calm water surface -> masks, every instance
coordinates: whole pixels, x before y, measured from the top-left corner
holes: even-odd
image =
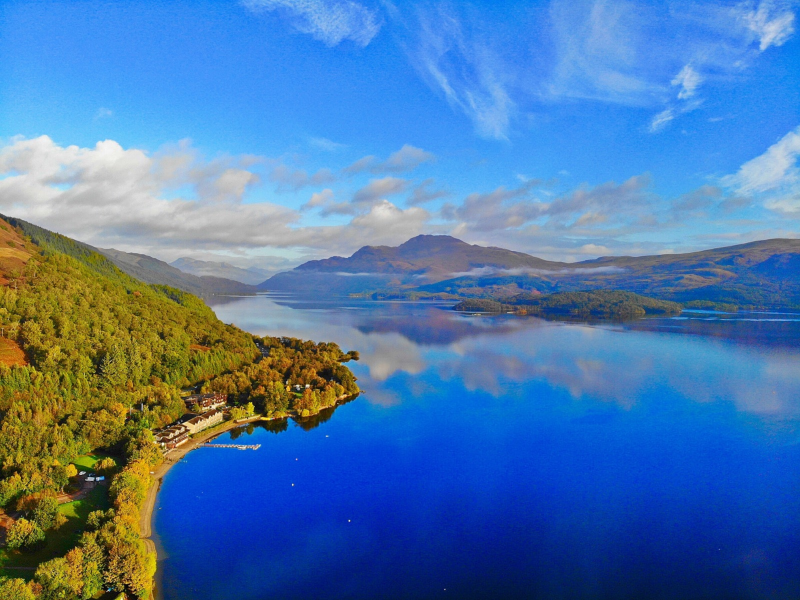
[[[531,598],[795,599],[800,597],[800,325],[797,315],[722,315],[699,313],[623,326],[550,323],[533,318],[464,316],[431,304],[297,301],[264,297],[231,299],[214,307],[220,318],[255,333],[337,341],[345,350],[358,349],[363,359],[353,367],[366,394],[315,421],[236,430],[216,440],[262,445],[258,452],[203,448],[192,452],[165,477],[154,521],[160,549],[159,590],[164,600]]]

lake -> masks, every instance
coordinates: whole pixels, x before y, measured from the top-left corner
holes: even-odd
[[[434,303],[294,300],[286,297],[228,298],[212,307],[221,319],[251,332],[335,342],[362,355],[359,363],[350,363],[365,394],[314,421],[237,429],[214,441],[261,444],[258,451],[202,448],[188,454],[164,479],[154,514],[160,562],[157,587],[163,600],[531,598],[797,599],[800,589],[800,316],[788,314],[684,313],[680,318],[646,320],[624,325],[550,322],[528,317],[462,315]]]

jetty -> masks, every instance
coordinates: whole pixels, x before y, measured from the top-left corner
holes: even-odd
[[[248,445],[236,444],[222,444],[208,443],[204,443],[201,447],[224,448],[229,448],[241,450],[258,450],[261,446],[261,444]]]

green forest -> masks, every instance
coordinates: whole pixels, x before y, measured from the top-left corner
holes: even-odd
[[[505,298],[501,301],[486,299],[468,299],[457,304],[454,309],[458,311],[527,314],[549,317],[570,318],[591,318],[632,319],[651,315],[679,315],[683,308],[678,303],[651,298],[625,291],[596,290],[581,292],[566,292],[550,294],[536,294],[524,293]]]
[[[7,531],[3,560],[38,549],[65,524],[56,496],[69,489],[81,457],[100,449],[118,458],[100,466],[111,476],[107,509],[91,512],[69,551],[37,565],[34,572],[14,571],[14,577],[0,578],[0,598],[88,599],[108,589],[144,598],[150,594],[156,558],[147,552],[139,533],[139,513],[151,480],[149,472],[162,461],[162,453],[153,442],[152,430],[173,422],[185,412],[181,389],[191,386],[230,394],[235,403],[253,403],[271,416],[285,413],[310,414],[358,392],[354,376],[343,363],[358,356],[344,353],[336,345],[281,338],[258,338],[220,321],[200,299],[171,287],[143,284],[120,271],[105,258],[66,238],[23,222],[0,222],[6,234],[12,224],[20,243],[37,250],[19,270],[1,274],[7,285],[0,285],[0,325],[5,343],[18,345],[27,360],[0,366],[0,508],[21,515]]]

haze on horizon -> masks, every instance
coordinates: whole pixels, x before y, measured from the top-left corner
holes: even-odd
[[[392,2],[388,0],[254,0],[111,3],[9,0],[0,8],[0,211],[98,246],[149,254],[170,261],[184,256],[276,270],[333,254],[348,255],[364,244],[398,244],[421,233],[450,234],[471,243],[500,246],[553,260],[576,261],[603,255],[682,252],[775,237],[797,237],[800,218],[800,66],[796,0],[692,1],[551,0],[544,2]]]

